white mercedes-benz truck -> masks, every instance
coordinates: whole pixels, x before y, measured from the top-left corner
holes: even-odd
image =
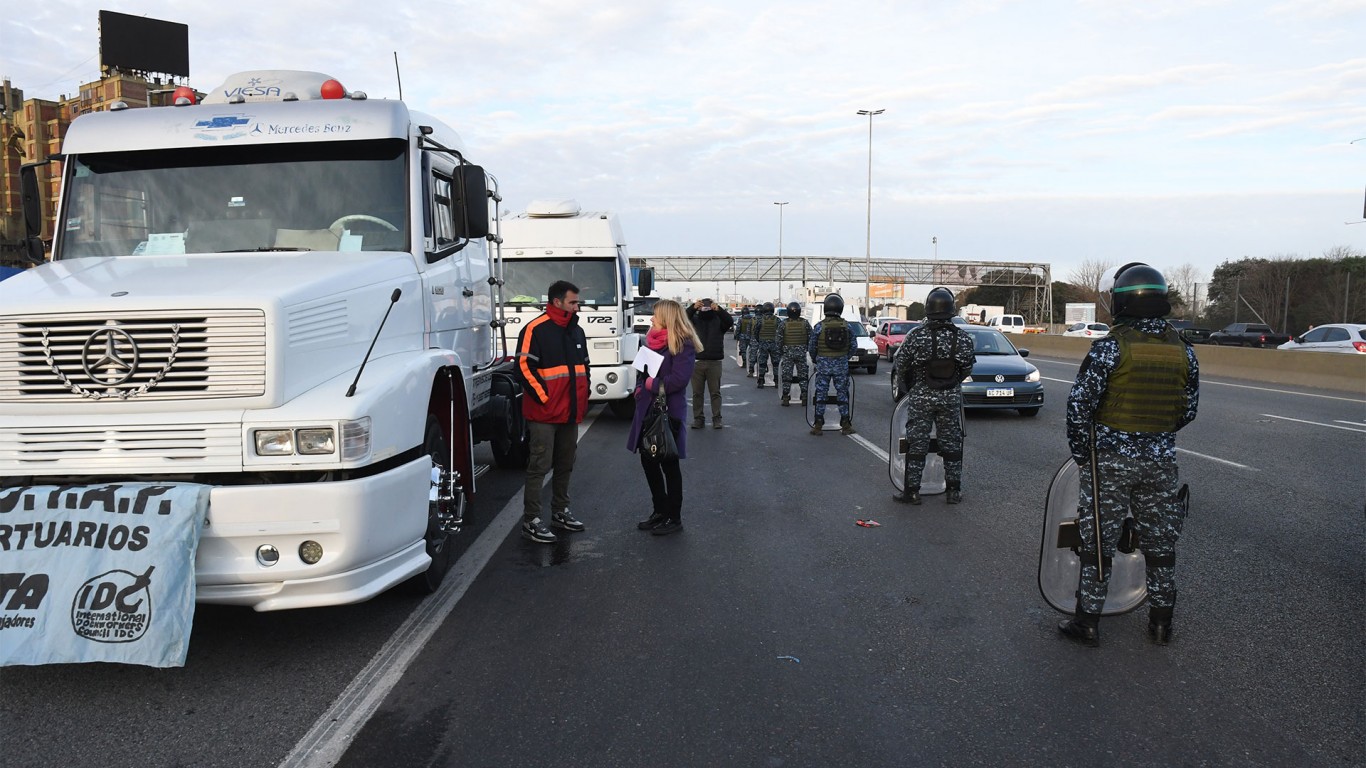
[[[33,485],[100,486],[121,481],[208,484],[211,502],[195,560],[197,601],[273,610],[360,602],[406,580],[422,591],[435,591],[451,563],[451,542],[475,489],[474,443],[490,441],[499,466],[524,466],[527,453],[518,384],[502,328],[496,182],[471,160],[452,129],[396,100],[369,100],[321,73],[271,70],[241,73],[195,104],[191,92],[171,108],[119,109],[80,116],[68,129],[60,158],[62,182],[51,260],[0,284],[0,492]],[[38,219],[36,175],[31,165],[22,172],[30,259],[43,261],[43,246],[33,235]]]
[[[632,324],[635,294],[624,235],[617,217],[614,213],[583,211],[575,200],[533,200],[522,213],[505,217],[500,222],[505,272],[504,307],[510,334],[545,310],[549,285],[557,280],[567,280],[579,288],[580,307],[579,318],[589,344],[590,401],[606,401],[617,416],[630,419],[635,409],[631,394],[635,381],[632,366],[643,337]],[[646,297],[652,290],[653,272],[642,269],[638,294]]]

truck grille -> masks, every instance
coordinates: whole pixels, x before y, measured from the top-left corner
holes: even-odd
[[[87,427],[24,427],[0,429],[0,469],[5,474],[92,474],[125,472],[132,466],[143,472],[241,471],[241,426],[234,424],[208,424],[204,425],[134,425]]]
[[[0,317],[0,402],[80,402],[92,400],[178,400],[260,396],[265,393],[265,314],[259,310],[217,310],[193,314],[180,310],[126,313],[82,313]]]

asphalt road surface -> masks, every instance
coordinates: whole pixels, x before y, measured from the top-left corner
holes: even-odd
[[[968,414],[963,505],[948,508],[937,495],[918,508],[893,504],[885,459],[891,404],[885,363],[876,375],[858,374],[854,422],[862,439],[808,435],[801,408],[779,408],[777,392],[726,369],[726,430],[689,430],[683,533],[657,538],[634,529],[648,511],[648,493],[636,458],[624,450],[628,424],[601,413],[583,433],[573,483],[574,511],[589,527],[550,546],[523,541],[511,528],[520,509],[520,474],[487,473],[446,590],[426,600],[394,591],[361,605],[270,614],[200,605],[185,668],[169,670],[98,664],[0,669],[0,766],[245,766],[278,765],[411,766],[1366,765],[1366,676],[1362,656],[1366,570],[1366,398],[1213,380],[1204,383],[1199,419],[1179,435],[1181,477],[1192,486],[1193,504],[1179,552],[1174,644],[1162,649],[1146,642],[1146,610],[1101,620],[1102,648],[1084,649],[1061,640],[1035,582],[1046,484],[1067,456],[1062,412],[1076,363],[1043,359],[1047,403],[1033,420],[1008,411]]]

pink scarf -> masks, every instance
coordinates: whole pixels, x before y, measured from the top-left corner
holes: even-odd
[[[662,351],[667,347],[668,341],[668,332],[666,328],[660,328],[656,329],[652,329],[647,333],[646,342],[646,346],[651,349],[657,351]]]

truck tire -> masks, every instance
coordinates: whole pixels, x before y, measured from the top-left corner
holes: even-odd
[[[441,532],[437,522],[435,505],[429,503],[427,529],[424,538],[431,562],[426,571],[411,578],[407,583],[411,591],[421,594],[430,594],[437,591],[451,565],[453,545],[450,534]],[[428,413],[422,450],[443,467],[447,466],[449,455],[446,440],[436,416]]]
[[[609,406],[614,416],[626,420],[630,420],[634,418],[635,408],[635,401],[633,396],[629,395],[626,397],[610,401]]]
[[[498,428],[506,437],[505,441],[501,439],[490,441],[496,467],[502,469],[525,469],[529,461],[530,444],[529,428],[523,415],[515,404],[510,403]]]

